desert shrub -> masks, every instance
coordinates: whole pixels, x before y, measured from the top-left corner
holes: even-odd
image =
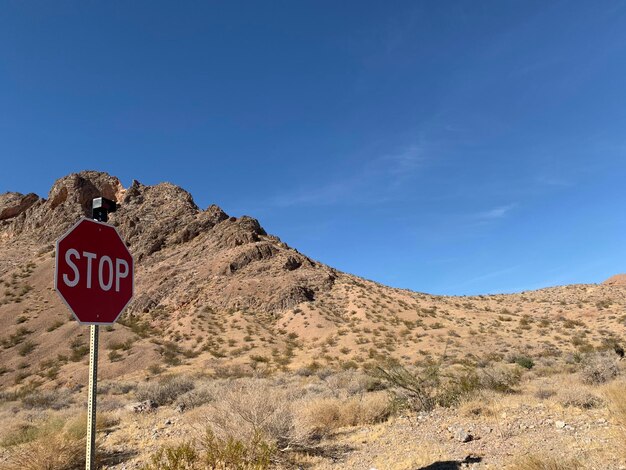
[[[271,445],[276,445],[279,449],[284,449],[305,444],[308,439],[307,432],[297,425],[293,410],[292,397],[283,390],[271,386],[265,379],[239,379],[226,384],[224,389],[219,395],[217,400],[211,403],[210,411],[207,417],[209,428],[221,439],[232,439],[243,442],[251,442],[256,436]]]
[[[604,405],[604,401],[598,396],[579,389],[569,388],[564,390],[559,401],[563,406],[580,408],[581,409],[591,409],[600,407]]]
[[[15,427],[8,432],[3,438],[0,442],[0,447],[6,448],[25,443],[30,442],[36,439],[38,435],[39,431],[37,427],[29,424],[20,424],[19,426]]]
[[[583,361],[583,365],[581,371],[581,377],[583,382],[587,384],[596,385],[608,382],[618,376],[620,372],[616,360],[613,356],[606,353],[595,353],[597,354],[588,355]]]
[[[568,470],[583,469],[582,465],[575,459],[564,458],[558,459],[553,457],[532,455],[530,456],[526,456],[517,460],[511,465],[506,467],[511,470]]]
[[[71,419],[66,422],[63,429],[66,436],[75,439],[85,439],[87,432],[87,412],[83,412],[76,417]],[[119,419],[108,413],[99,412],[96,416],[96,431],[103,431],[111,428],[119,423]]]
[[[19,346],[17,350],[19,355],[21,356],[25,356],[29,354],[35,349],[37,345],[33,342],[29,340],[27,340]]]
[[[533,359],[527,356],[519,355],[512,357],[511,363],[512,362],[526,369],[531,369],[535,366]]]
[[[200,468],[199,456],[193,445],[187,441],[178,445],[172,446],[164,446],[157,450],[157,452],[151,456],[149,463],[141,467],[142,470],[192,470]]]
[[[500,392],[513,392],[513,386],[519,382],[521,376],[520,372],[504,366],[479,368],[466,366],[462,369],[443,371],[440,363],[430,362],[420,368],[410,370],[400,364],[391,362],[384,366],[377,367],[374,373],[393,387],[392,391],[400,407],[405,405],[417,410],[429,410],[437,406],[449,407],[457,405],[463,400],[483,389],[494,390]]]
[[[323,380],[335,396],[350,396],[363,393],[370,390],[380,388],[380,380],[364,373],[351,370],[347,370],[326,376]]]
[[[214,400],[215,394],[214,390],[205,385],[201,387],[193,389],[181,395],[176,400],[174,404],[184,410],[201,406]]]
[[[23,342],[26,336],[33,332],[25,327],[21,326],[17,328],[15,333],[10,335],[8,338],[4,338],[0,340],[0,344],[3,348],[7,349]]]
[[[74,470],[78,468],[84,468],[85,462],[85,445],[84,440],[72,439],[63,434],[59,435],[48,435],[22,445],[16,445],[9,449],[7,462],[2,467],[7,470]]]
[[[583,358],[582,354],[577,351],[573,353],[568,353],[565,355],[564,362],[571,365],[575,364],[579,364],[582,362]]]
[[[62,429],[64,425],[64,421],[59,419],[51,419],[38,425],[27,423],[29,424],[23,423],[16,426],[9,431],[0,442],[0,446],[6,448],[25,443],[31,442],[41,437],[59,433]]]
[[[22,383],[26,378],[30,377],[31,373],[29,370],[22,370],[24,371],[20,371],[15,375],[14,380],[14,384],[18,385]]]
[[[112,381],[113,382],[108,382],[98,385],[98,394],[102,394],[107,395],[109,394],[114,395],[124,395],[128,393],[137,389],[137,385],[133,383],[128,382]]]
[[[112,341],[106,346],[110,350],[121,350],[126,351],[130,350],[133,344],[133,339],[129,339],[124,342],[116,341]]]
[[[253,470],[262,470],[269,467],[276,449],[264,441],[257,433],[252,440],[244,442],[231,437],[223,439],[216,437],[212,430],[208,430],[198,446],[192,442],[185,442],[172,446],[164,446],[151,456],[149,463],[140,468],[144,470],[203,470],[207,469],[224,470],[230,469]]]
[[[58,390],[56,391],[35,391],[34,393],[27,395],[22,398],[22,403],[25,408],[30,409],[34,408],[59,410],[60,409],[69,407],[73,402],[70,392],[66,390]]]
[[[78,418],[67,422],[57,418],[49,420],[38,425],[22,425],[3,440],[2,445],[7,448],[7,459],[2,468],[9,470],[74,470],[78,468],[84,468],[85,460],[86,412]],[[99,413],[97,421],[97,429],[105,429],[111,425],[112,419],[103,413]]]
[[[108,357],[110,362],[116,362],[120,361],[123,357],[122,355],[115,350],[113,350],[109,352]]]
[[[131,329],[131,331],[137,335],[142,338],[147,338],[150,334],[154,333],[154,330],[150,323],[147,319],[141,319],[134,315],[127,315],[119,319],[117,322]]]
[[[520,370],[516,368],[512,368],[502,364],[498,364],[482,368],[477,370],[481,383],[481,387],[487,389],[503,393],[511,393],[515,391],[514,387],[519,384],[522,374]]]
[[[147,400],[151,400],[159,406],[170,404],[174,402],[179,396],[193,389],[195,385],[191,379],[173,375],[162,378],[156,382],[151,382],[141,385],[135,392],[138,400],[142,401]]]
[[[552,397],[557,394],[556,393],[553,389],[541,388],[534,393],[535,397],[541,400],[544,400]]]
[[[619,451],[624,458],[626,458],[626,392],[626,383],[622,382],[609,384],[605,390],[605,394],[611,416],[615,423],[620,441]]]
[[[47,328],[46,329],[47,332],[51,332],[64,325],[63,321],[57,320],[51,325]]]
[[[300,376],[307,377],[314,375],[316,372],[320,370],[322,366],[317,362],[315,361],[311,362],[311,363],[296,370],[296,374]]]
[[[213,375],[217,378],[239,378],[248,377],[252,376],[252,372],[240,365],[234,364],[230,365],[216,366]]]
[[[605,395],[609,404],[609,410],[619,426],[623,426],[626,431],[626,383],[622,382],[612,384],[605,389]]]
[[[420,410],[432,410],[438,403],[438,397],[441,391],[442,379],[439,365],[435,364],[428,365],[420,370],[412,371],[398,363],[392,362],[378,367],[373,371],[376,376],[387,382],[393,387],[392,391],[397,401],[405,403],[412,408]]]
[[[332,368],[328,367],[324,367],[317,370],[316,374],[319,379],[324,380],[329,377],[333,375],[335,372]]]
[[[204,453],[203,458],[206,468],[218,469],[222,468],[227,469],[235,468],[244,470],[248,469],[261,470],[269,467],[272,459],[276,452],[276,447],[263,439],[260,433],[255,433],[249,441],[237,440],[231,436],[224,439],[218,438],[211,430],[207,430],[206,435],[202,442]]]
[[[346,399],[330,398],[319,398],[304,402],[299,407],[299,423],[312,437],[320,438],[328,435],[337,429],[343,427],[370,424],[384,421],[389,417],[392,411],[392,403],[387,393],[372,393],[357,397],[351,397]]]
[[[69,359],[74,362],[78,362],[89,353],[89,345],[85,344],[80,338],[76,338],[70,343],[71,353]]]
[[[468,397],[460,402],[458,409],[461,415],[473,417],[480,416],[494,416],[494,410],[492,406],[492,398],[489,393],[480,392],[476,394]]]

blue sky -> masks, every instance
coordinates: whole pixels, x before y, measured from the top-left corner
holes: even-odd
[[[309,256],[351,273],[398,287],[440,294],[467,294],[517,291],[559,284],[597,282],[626,269],[624,200],[626,192],[626,3],[622,1],[589,2],[499,1],[212,2],[66,2],[4,1],[0,17],[0,191],[36,192],[45,196],[55,178],[84,169],[97,169],[117,175],[126,186],[135,178],[148,185],[168,180],[189,190],[202,208],[216,202],[232,215],[252,214],[270,231]]]

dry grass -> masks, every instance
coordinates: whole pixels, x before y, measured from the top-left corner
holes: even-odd
[[[65,423],[62,419],[49,419],[38,425],[23,421],[19,421],[13,424],[5,423],[8,429],[2,440],[0,440],[0,447],[9,448],[15,446],[31,442],[44,437],[56,434],[62,431]]]
[[[292,397],[285,391],[271,385],[268,381],[261,379],[239,379],[227,384],[221,394],[219,399],[209,405],[209,411],[206,416],[207,424],[216,436],[225,439],[231,438],[243,442],[250,442],[259,436],[282,449],[305,444],[308,440],[307,432],[297,425],[292,403]]]
[[[85,455],[85,442],[87,423],[86,413],[82,412],[77,416],[68,420],[56,415],[36,424],[31,423],[15,425],[11,432],[6,435],[1,444],[7,449],[7,462],[3,469],[12,470],[22,469],[27,470],[67,470],[79,468],[84,465]],[[107,413],[99,413],[97,417],[96,428],[100,431],[111,428],[120,421]]]
[[[618,446],[622,455],[626,460],[626,383],[622,382],[616,382],[609,385],[605,388],[604,392],[608,405],[609,410],[617,428],[616,432],[620,445]]]
[[[486,391],[481,391],[473,396],[468,397],[461,401],[458,406],[459,413],[461,416],[474,417],[482,416],[487,417],[494,415],[493,404],[493,400],[494,392]]]
[[[194,388],[194,384],[191,379],[172,375],[163,377],[157,381],[146,383],[139,387],[136,392],[137,399],[141,401],[148,400],[152,401],[159,406],[170,404],[174,402],[181,395],[190,391]]]
[[[218,393],[211,383],[206,383],[181,395],[176,399],[175,403],[178,408],[182,410],[187,410],[199,407],[214,400]]]
[[[344,427],[377,423],[385,420],[390,416],[392,409],[390,399],[387,393],[379,392],[367,394],[359,397],[353,397],[345,399],[329,398],[320,398],[301,403],[301,408],[299,412],[301,425],[318,438],[327,436],[337,429]]]
[[[85,441],[82,439],[74,439],[64,433],[59,435],[47,435],[28,443],[11,447],[8,453],[8,461],[6,464],[6,470],[72,470],[84,466],[85,458]]]
[[[77,439],[85,439],[87,432],[87,412],[82,412],[76,417],[68,420],[65,425],[64,428],[65,433],[72,438]],[[96,431],[103,431],[108,430],[115,426],[119,423],[119,419],[111,414],[101,411],[96,414]]]
[[[208,431],[199,448],[191,442],[185,442],[172,446],[164,446],[157,450],[150,458],[150,462],[141,467],[141,470],[227,470],[231,469],[248,470],[264,470],[270,466],[275,449],[257,436],[252,442],[243,442],[232,438],[224,439],[217,438],[212,432]]]
[[[559,418],[564,413],[588,418],[590,438],[609,437],[617,426],[596,425],[597,417],[606,416],[605,402],[613,413],[612,421],[621,426],[620,442],[626,444],[626,400],[623,381],[614,381],[601,387],[583,384],[578,373],[549,377],[534,377],[528,372],[513,394],[482,388],[464,397],[455,409],[438,407],[430,414],[421,414],[420,420],[404,419],[405,409],[399,418],[385,422],[396,409],[389,390],[369,391],[370,385],[357,373],[335,372],[321,378],[316,375],[306,377],[284,374],[267,378],[222,379],[205,381],[195,377],[196,388],[178,397],[171,406],[159,408],[154,413],[136,414],[123,409],[124,401],[133,399],[132,395],[114,397],[120,404],[112,413],[99,413],[98,429],[110,429],[112,434],[105,442],[113,449],[122,443],[139,451],[135,463],[148,469],[261,468],[266,465],[294,465],[298,458],[316,468],[325,468],[332,459],[345,459],[347,469],[363,460],[378,468],[420,468],[424,466],[462,463],[455,441],[448,445],[449,436],[444,432],[430,448],[422,449],[429,441],[422,437],[415,438],[411,425],[432,429],[433,422],[476,427],[478,437],[488,444],[483,457],[503,468],[518,470],[552,470],[584,468],[577,462],[533,455],[508,462],[523,454],[525,432],[509,425],[521,421],[529,425],[538,412]],[[18,468],[65,469],[74,465],[71,449],[75,447],[82,457],[86,424],[83,416],[67,418],[75,409],[51,413],[59,421],[29,422],[25,412],[15,425],[21,437],[15,442],[3,442],[11,455],[11,470]],[[540,436],[562,446],[572,444],[569,433],[558,432],[550,422]],[[66,443],[49,466],[37,466],[47,460],[56,435],[63,435]],[[556,395],[545,398],[536,397],[536,390],[554,387],[562,387]],[[143,440],[146,429],[156,429],[161,434],[150,442],[151,451]],[[597,449],[599,461],[613,463],[614,457],[604,449]],[[590,462],[591,446],[582,453],[571,454]],[[36,463],[29,467],[22,464],[26,454],[32,454]],[[181,413],[173,413],[174,404],[184,406]],[[494,430],[480,434],[485,425]],[[175,430],[176,434],[166,434],[166,430]],[[579,408],[567,410],[562,405]],[[354,456],[347,450],[354,447]]]
[[[592,409],[604,406],[604,402],[601,397],[582,388],[572,387],[570,388],[566,388],[560,393],[559,402],[562,405],[566,407],[574,407],[582,409]]]

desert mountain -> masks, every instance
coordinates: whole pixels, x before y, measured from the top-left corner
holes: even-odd
[[[565,286],[515,294],[466,297],[433,296],[384,286],[335,270],[304,255],[264,231],[258,221],[249,217],[231,217],[215,205],[201,210],[187,191],[168,183],[147,186],[135,181],[126,189],[118,179],[105,173],[87,171],[57,179],[45,199],[34,194],[4,193],[0,197],[0,387],[11,388],[37,381],[60,387],[85,382],[88,329],[75,323],[53,289],[54,241],[80,218],[90,215],[92,198],[102,196],[118,201],[119,208],[108,221],[119,230],[136,259],[136,296],[118,324],[101,332],[101,365],[103,378],[145,374],[148,369],[165,368],[197,369],[216,374],[225,368],[294,368],[322,364],[356,368],[383,356],[408,361],[422,360],[441,353],[459,361],[496,355],[562,355],[620,341],[626,331],[626,287],[624,282]]]

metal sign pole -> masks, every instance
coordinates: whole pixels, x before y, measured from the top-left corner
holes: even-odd
[[[90,325],[90,362],[88,400],[87,425],[86,452],[86,470],[95,470],[96,425],[97,385],[98,351],[98,347],[99,325]],[[112,201],[102,198],[97,198],[92,201],[92,219],[107,223],[108,215],[108,211],[116,211],[116,204]]]
[[[97,378],[98,354],[98,343],[99,325],[90,325],[90,359],[89,363],[90,367],[89,378],[88,403],[87,423],[86,456],[86,470],[95,470],[96,421]]]

